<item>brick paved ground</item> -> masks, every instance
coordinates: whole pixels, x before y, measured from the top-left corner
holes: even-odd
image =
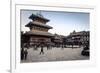
[[[32,48],[28,49],[28,53],[27,60],[23,60],[21,61],[22,63],[31,62],[40,62],[53,61],[62,61],[75,60],[85,60],[90,58],[86,56],[82,56],[81,54],[82,48],[73,48],[75,49],[69,48],[62,48],[64,49],[60,48],[54,48],[47,50],[47,48],[44,48],[44,54],[41,54],[40,56],[40,49],[42,48],[38,48],[38,50],[33,50],[35,49]]]

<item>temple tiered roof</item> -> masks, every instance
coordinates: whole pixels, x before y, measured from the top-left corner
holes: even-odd
[[[43,24],[38,22],[36,22],[32,21],[34,22],[30,22],[25,26],[28,27],[37,26],[46,28],[51,29],[52,29],[52,27],[48,25]]]
[[[45,18],[40,14],[34,15],[36,14],[33,14],[28,18],[33,20],[31,21],[26,25],[25,26],[30,28],[30,31],[26,32],[25,35],[39,36],[43,36],[50,37],[54,35],[50,33],[47,31],[50,29],[52,29],[52,27],[48,25],[45,24],[49,21],[49,20]]]
[[[30,35],[35,36],[33,35],[40,36],[54,36],[54,35],[48,32],[44,32],[40,31],[42,32],[38,31],[34,31],[36,32],[28,31],[30,32],[26,32],[25,35]]]
[[[40,14],[37,15],[33,14],[28,18],[34,20],[37,18],[38,18],[47,22],[50,20],[46,18],[45,18]]]

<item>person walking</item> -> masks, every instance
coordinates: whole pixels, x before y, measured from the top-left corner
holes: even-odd
[[[24,48],[22,46],[21,53],[21,60],[25,59],[24,58]]]
[[[44,47],[42,43],[41,45],[41,49],[40,54],[44,54],[43,47]]]
[[[24,50],[24,60],[27,60],[27,56],[28,52],[26,47]]]

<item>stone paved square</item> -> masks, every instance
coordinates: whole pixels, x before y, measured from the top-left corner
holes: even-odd
[[[44,49],[44,54],[40,54],[40,52],[41,48],[39,48],[36,50],[32,49],[34,48],[29,48],[28,51],[27,60],[22,60],[21,63],[27,63],[38,62],[42,62],[55,61],[66,61],[79,60],[89,60],[89,56],[83,56],[82,57],[81,52],[83,48],[72,48],[74,49],[70,48],[54,48],[47,50],[47,48],[46,47],[42,48]]]

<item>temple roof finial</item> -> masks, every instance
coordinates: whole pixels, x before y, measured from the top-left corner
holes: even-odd
[[[36,15],[40,17],[43,17],[42,13],[41,15],[41,10],[39,10]]]

